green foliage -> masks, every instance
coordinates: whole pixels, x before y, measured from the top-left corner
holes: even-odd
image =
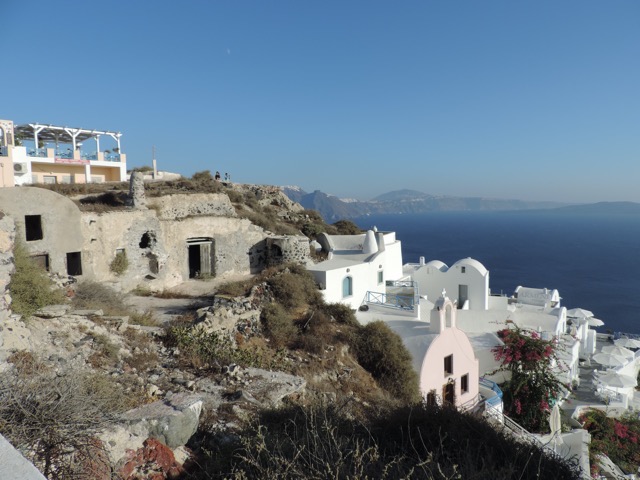
[[[317,223],[313,223],[307,222],[302,225],[301,230],[303,234],[311,239],[315,239],[319,234],[326,231],[326,226],[323,222],[322,224]]]
[[[557,379],[552,370],[552,365],[557,362],[556,346],[553,340],[542,340],[536,331],[527,331],[516,327],[501,330],[497,334],[505,344],[493,349],[495,359],[501,362],[500,371],[506,371],[510,373],[510,379],[502,385],[505,413],[530,431],[543,433],[549,431],[548,419],[551,405],[559,398],[563,384]]]
[[[591,434],[590,459],[592,470],[592,475],[600,473],[600,469],[598,463],[597,454],[605,454],[617,465],[629,474],[637,473],[637,469],[640,464],[640,420],[637,416],[630,413],[618,419],[607,417],[606,413],[600,410],[592,409],[582,414],[579,419],[584,424],[584,428]]]
[[[297,328],[294,324],[292,318],[282,305],[273,302],[266,305],[263,309],[261,315],[261,320],[266,334],[276,348],[281,348],[289,345],[292,341],[298,332]]]
[[[399,336],[394,332],[382,321],[377,321],[368,324],[358,330],[352,339],[352,345],[359,363],[364,368],[369,371],[382,387],[396,397],[406,403],[414,403],[420,401],[421,395],[419,390],[418,377],[412,366],[412,358]]]
[[[127,269],[129,264],[127,256],[125,250],[119,250],[116,254],[110,265],[110,271],[119,276],[125,273]]]
[[[15,312],[28,317],[44,306],[62,303],[65,301],[64,295],[54,284],[47,275],[47,273],[31,259],[23,245],[16,241],[14,248],[14,255],[15,271],[8,286],[12,299],[11,309]]]
[[[460,413],[452,408],[429,407],[421,404],[411,408],[402,408],[357,420],[345,413],[342,405],[295,407],[264,411],[254,424],[239,432],[236,441],[227,443],[207,441],[208,435],[202,432],[198,444],[207,446],[207,450],[196,451],[196,458],[190,479],[226,478],[247,479],[252,478],[303,479],[426,479],[441,480],[464,479],[488,480],[503,479],[536,480],[542,479],[577,480],[581,478],[578,464],[546,455],[542,448],[531,443],[519,442],[506,434],[496,430],[480,418]]]

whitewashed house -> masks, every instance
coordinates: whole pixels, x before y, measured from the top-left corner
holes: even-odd
[[[485,310],[489,308],[489,272],[480,262],[471,258],[461,259],[450,267],[440,261],[435,260],[425,263],[422,256],[419,264],[408,264],[404,266],[403,272],[418,284],[418,295],[433,299],[437,299],[442,291],[444,289],[457,299],[458,308],[463,309]]]
[[[357,235],[335,235],[321,234],[317,239],[324,251],[328,252],[328,259],[322,262],[308,267],[322,291],[325,301],[332,303],[344,303],[356,310],[366,300],[368,292],[384,292],[386,279],[396,279],[402,276],[402,261],[401,242],[396,239],[395,232],[379,232],[372,229],[363,234]]]

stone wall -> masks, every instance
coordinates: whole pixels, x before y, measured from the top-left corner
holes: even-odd
[[[212,216],[235,217],[236,213],[227,195],[223,194],[177,194],[149,199],[147,202],[149,207],[157,210],[158,218],[163,220],[178,219],[195,216]]]
[[[67,253],[74,252],[81,252],[83,247],[83,237],[81,231],[81,213],[77,206],[68,198],[46,189],[35,187],[21,187],[17,188],[0,188],[0,210],[12,217],[16,226],[16,238],[20,240],[31,255],[49,254],[50,271],[67,275]],[[26,229],[26,216],[40,216],[41,239],[27,240]],[[83,273],[87,270],[83,264]]]
[[[309,238],[302,236],[284,236],[280,237],[274,237],[266,239],[267,255],[267,265],[272,266],[284,263],[296,263],[304,265],[311,261],[310,256],[310,249]]]
[[[6,320],[10,313],[11,298],[8,289],[8,285],[11,279],[11,275],[15,269],[13,254],[13,250],[15,235],[15,226],[12,218],[0,211],[0,321]]]

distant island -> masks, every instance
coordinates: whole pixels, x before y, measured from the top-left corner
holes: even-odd
[[[390,192],[380,195],[369,201],[361,201],[350,199],[341,199],[318,190],[308,193],[297,187],[282,187],[285,194],[292,200],[299,203],[306,208],[319,211],[326,221],[354,218],[372,214],[395,214],[418,213],[437,211],[484,211],[550,209],[567,205],[559,202],[534,202],[519,200],[472,197],[435,196],[420,191],[404,189]]]
[[[443,211],[528,211],[533,212],[543,210],[550,213],[595,214],[640,214],[640,203],[628,202],[602,202],[590,204],[569,205],[565,203],[549,201],[526,201],[514,199],[501,199],[478,197],[435,196],[419,191],[406,189],[393,191],[380,195],[369,201],[361,201],[353,199],[342,199],[317,190],[309,194],[298,187],[280,187],[288,197],[308,209],[317,210],[327,222],[332,222],[342,219],[350,219],[375,214],[401,214]]]

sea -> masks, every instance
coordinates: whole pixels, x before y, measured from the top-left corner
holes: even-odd
[[[395,231],[398,240],[402,241],[403,263],[417,263],[422,255],[426,261],[439,260],[450,266],[460,259],[470,257],[479,261],[489,270],[491,292],[511,295],[517,286],[557,289],[562,299],[561,304],[569,309],[579,307],[591,311],[606,324],[596,330],[603,332],[624,332],[640,334],[640,215],[626,214],[574,214],[537,211],[512,211],[508,212],[435,212],[415,214],[374,215],[353,219],[360,228],[367,229],[376,226],[379,231]]]

